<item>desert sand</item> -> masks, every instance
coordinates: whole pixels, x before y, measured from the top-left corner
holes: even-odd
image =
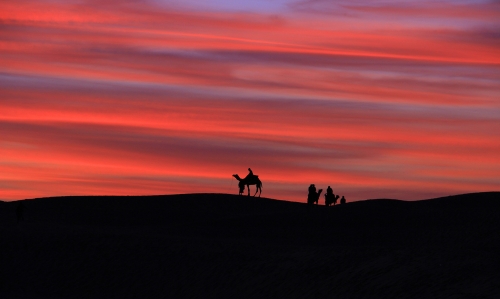
[[[500,298],[500,192],[488,192],[453,196],[412,202],[384,199],[355,202],[333,207],[316,206],[270,199],[223,194],[196,194],[157,196],[103,196],[46,198],[25,200],[24,221],[17,223],[16,208],[19,202],[0,202],[0,298],[402,298]]]

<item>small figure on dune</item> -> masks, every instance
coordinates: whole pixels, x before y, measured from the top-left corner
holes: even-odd
[[[20,202],[16,210],[17,220],[18,224],[21,220],[24,220],[24,213],[25,207],[23,203],[21,202]]]
[[[308,189],[308,196],[307,203],[310,205],[318,204],[319,199],[321,192],[322,194],[322,189],[319,189],[318,193],[317,191],[316,193],[316,188],[314,184],[311,184]]]
[[[330,206],[333,202],[333,205],[335,205],[339,196],[340,195],[337,195],[333,194],[333,191],[331,187],[329,186],[328,185],[327,191],[325,195],[325,204],[326,206]]]
[[[256,191],[254,195],[255,197],[258,191],[259,193],[259,197],[260,197],[262,190],[262,183],[258,177],[258,175],[254,175],[251,169],[249,167],[248,169],[249,173],[244,179],[240,178],[238,174],[233,174],[233,178],[234,176],[239,182],[238,187],[239,185],[239,195],[242,195],[246,186],[248,190],[248,196],[250,196],[250,192],[249,185],[256,185]]]
[[[340,203],[341,204],[345,204],[346,202],[346,200],[344,196],[342,196]]]

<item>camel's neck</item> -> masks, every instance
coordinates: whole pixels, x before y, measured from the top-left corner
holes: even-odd
[[[243,180],[239,177],[239,175],[238,174],[234,174],[233,177],[234,177],[239,181]]]

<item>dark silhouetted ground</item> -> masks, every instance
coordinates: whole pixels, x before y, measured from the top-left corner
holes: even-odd
[[[204,194],[133,197],[68,197],[25,200],[24,221],[17,223],[16,212],[17,202],[0,203],[0,298],[500,298],[500,193],[479,193],[413,202],[390,200],[372,200],[331,207],[317,206],[258,198],[220,194]]]

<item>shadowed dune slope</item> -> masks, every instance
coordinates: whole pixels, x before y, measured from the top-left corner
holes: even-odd
[[[299,203],[224,194],[194,194],[159,196],[106,196],[46,198],[25,200],[25,220],[17,224],[15,212],[18,202],[0,202],[0,298],[273,298],[277,297],[306,298],[500,298],[500,256],[500,192],[460,195],[413,202],[383,199],[362,201],[334,207],[310,206]]]

